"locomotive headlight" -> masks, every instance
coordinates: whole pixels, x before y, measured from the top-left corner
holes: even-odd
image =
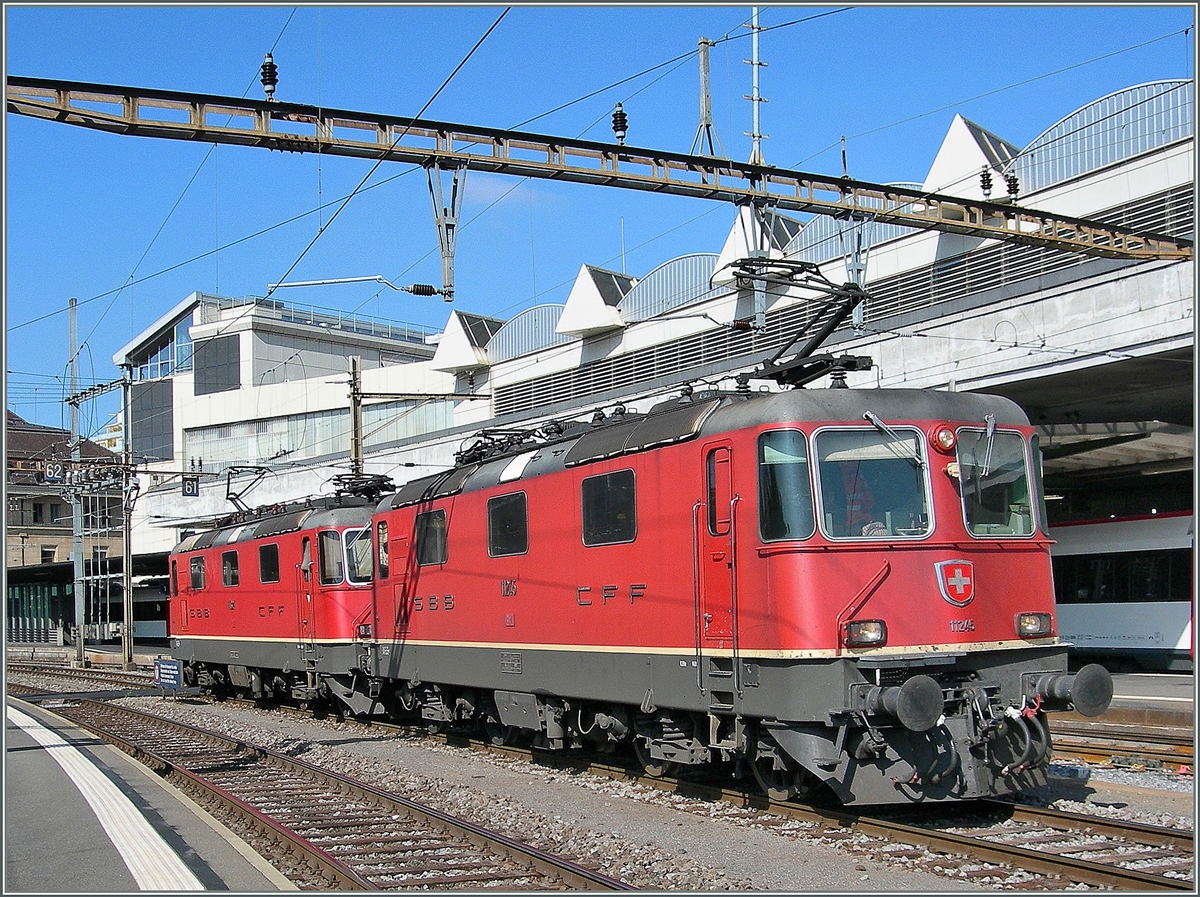
[[[1016,620],[1016,632],[1019,637],[1026,638],[1035,636],[1048,635],[1052,632],[1052,615],[1047,613],[1021,613]]]
[[[936,450],[945,454],[951,453],[955,448],[957,441],[957,436],[955,430],[948,425],[943,424],[935,427],[929,433],[930,442]]]
[[[843,635],[843,644],[847,647],[862,647],[881,646],[886,644],[887,634],[886,624],[881,620],[864,620],[860,621],[851,621],[845,624]]]

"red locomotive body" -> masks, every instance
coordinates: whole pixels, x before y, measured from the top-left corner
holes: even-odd
[[[208,688],[248,688],[260,693],[268,686],[310,702],[323,693],[316,670],[329,661],[353,667],[353,645],[361,625],[368,624],[373,604],[373,580],[370,518],[372,507],[358,497],[317,500],[276,513],[237,515],[221,527],[188,537],[175,548],[171,555],[169,623],[174,645],[182,641],[193,646],[187,667],[189,682]]]
[[[1070,677],[1057,637],[1036,438],[1019,408],[1002,398],[928,391],[832,390],[686,396],[652,410],[474,446],[453,470],[409,483],[380,501],[373,517],[375,554],[373,604],[315,612],[316,641],[332,646],[357,636],[353,657],[316,658],[305,685],[335,696],[354,712],[418,713],[431,726],[481,726],[499,741],[526,731],[549,748],[630,741],[647,771],[717,761],[749,766],[771,796],[786,797],[822,784],[846,804],[958,798],[1010,792],[1044,782],[1050,747],[1044,710],[1068,707],[1099,714],[1111,697],[1111,679],[1097,666]],[[281,651],[295,650],[293,629],[262,629],[265,664],[244,661],[225,675],[236,682],[278,677]],[[282,605],[304,618],[306,593],[299,581],[279,583]],[[179,638],[181,656],[196,664],[195,641]],[[225,543],[218,537],[207,550],[215,560]],[[179,562],[200,546],[183,543]]]

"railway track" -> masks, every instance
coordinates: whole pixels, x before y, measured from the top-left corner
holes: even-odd
[[[1194,770],[1194,737],[1190,730],[1174,727],[1150,726],[1058,720],[1052,721],[1050,726],[1056,760],[1079,759],[1091,763],[1110,763],[1117,766],[1161,769],[1176,773]]]
[[[777,819],[802,823],[814,838],[845,842],[856,851],[929,871],[959,870],[958,877],[1002,887],[1027,888],[1061,888],[1069,885],[1142,890],[1165,889],[1194,890],[1194,861],[1191,832],[1100,819],[1093,816],[1026,807],[1000,801],[982,805],[938,807],[936,820],[921,822],[922,808],[908,808],[904,819],[769,802],[755,791],[727,788],[684,779],[649,778],[630,766],[588,761],[516,747],[495,747],[488,742],[451,735],[437,737],[449,743],[516,756],[546,765],[582,770],[620,780],[633,780],[681,795],[722,802],[761,815],[764,811]],[[372,728],[387,730],[393,726],[372,722]],[[865,835],[866,847],[849,841]],[[959,819],[946,821],[951,813]],[[395,726],[409,733],[410,727]]]
[[[165,777],[247,841],[300,888],[305,890],[480,889],[529,890],[630,890],[624,883],[399,795],[386,793],[369,785],[253,745],[150,714],[96,701],[59,702],[52,711],[114,744]]]

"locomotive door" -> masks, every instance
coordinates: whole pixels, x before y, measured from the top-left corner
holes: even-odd
[[[301,562],[297,570],[297,622],[299,647],[307,651],[314,648],[315,628],[314,614],[315,610],[314,599],[313,569],[314,565],[311,536],[304,536],[302,540],[301,553]]]
[[[399,533],[389,543],[389,569],[393,580],[384,593],[391,597],[390,606],[379,609],[380,620],[381,634],[388,631],[393,639],[402,639],[408,635],[412,609],[411,594],[411,585],[414,571],[409,569],[413,559],[410,550],[410,541],[407,534]]]
[[[734,580],[733,536],[732,449],[727,443],[706,448],[705,457],[705,498],[698,523],[699,537],[700,609],[699,629],[702,645],[729,649],[732,637]]]
[[[740,701],[738,641],[736,540],[736,507],[740,497],[733,491],[732,470],[732,447],[728,442],[706,446],[704,456],[704,498],[697,506],[696,530],[697,612],[696,628],[698,639],[696,647],[699,666],[697,683],[708,698],[713,743],[717,743],[723,725],[720,721],[739,711]]]

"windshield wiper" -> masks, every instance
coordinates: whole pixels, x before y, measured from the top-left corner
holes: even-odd
[[[925,465],[915,449],[912,449],[909,440],[902,436],[882,421],[879,417],[869,410],[863,413],[863,418],[868,421],[877,429],[892,441],[885,444],[898,458],[914,462],[918,469],[923,469]],[[903,451],[900,446],[909,447],[909,451]]]
[[[982,467],[980,474],[981,478],[986,478],[990,474],[993,449],[995,440],[996,422],[995,414],[985,414],[984,420],[986,425],[986,443]]]

